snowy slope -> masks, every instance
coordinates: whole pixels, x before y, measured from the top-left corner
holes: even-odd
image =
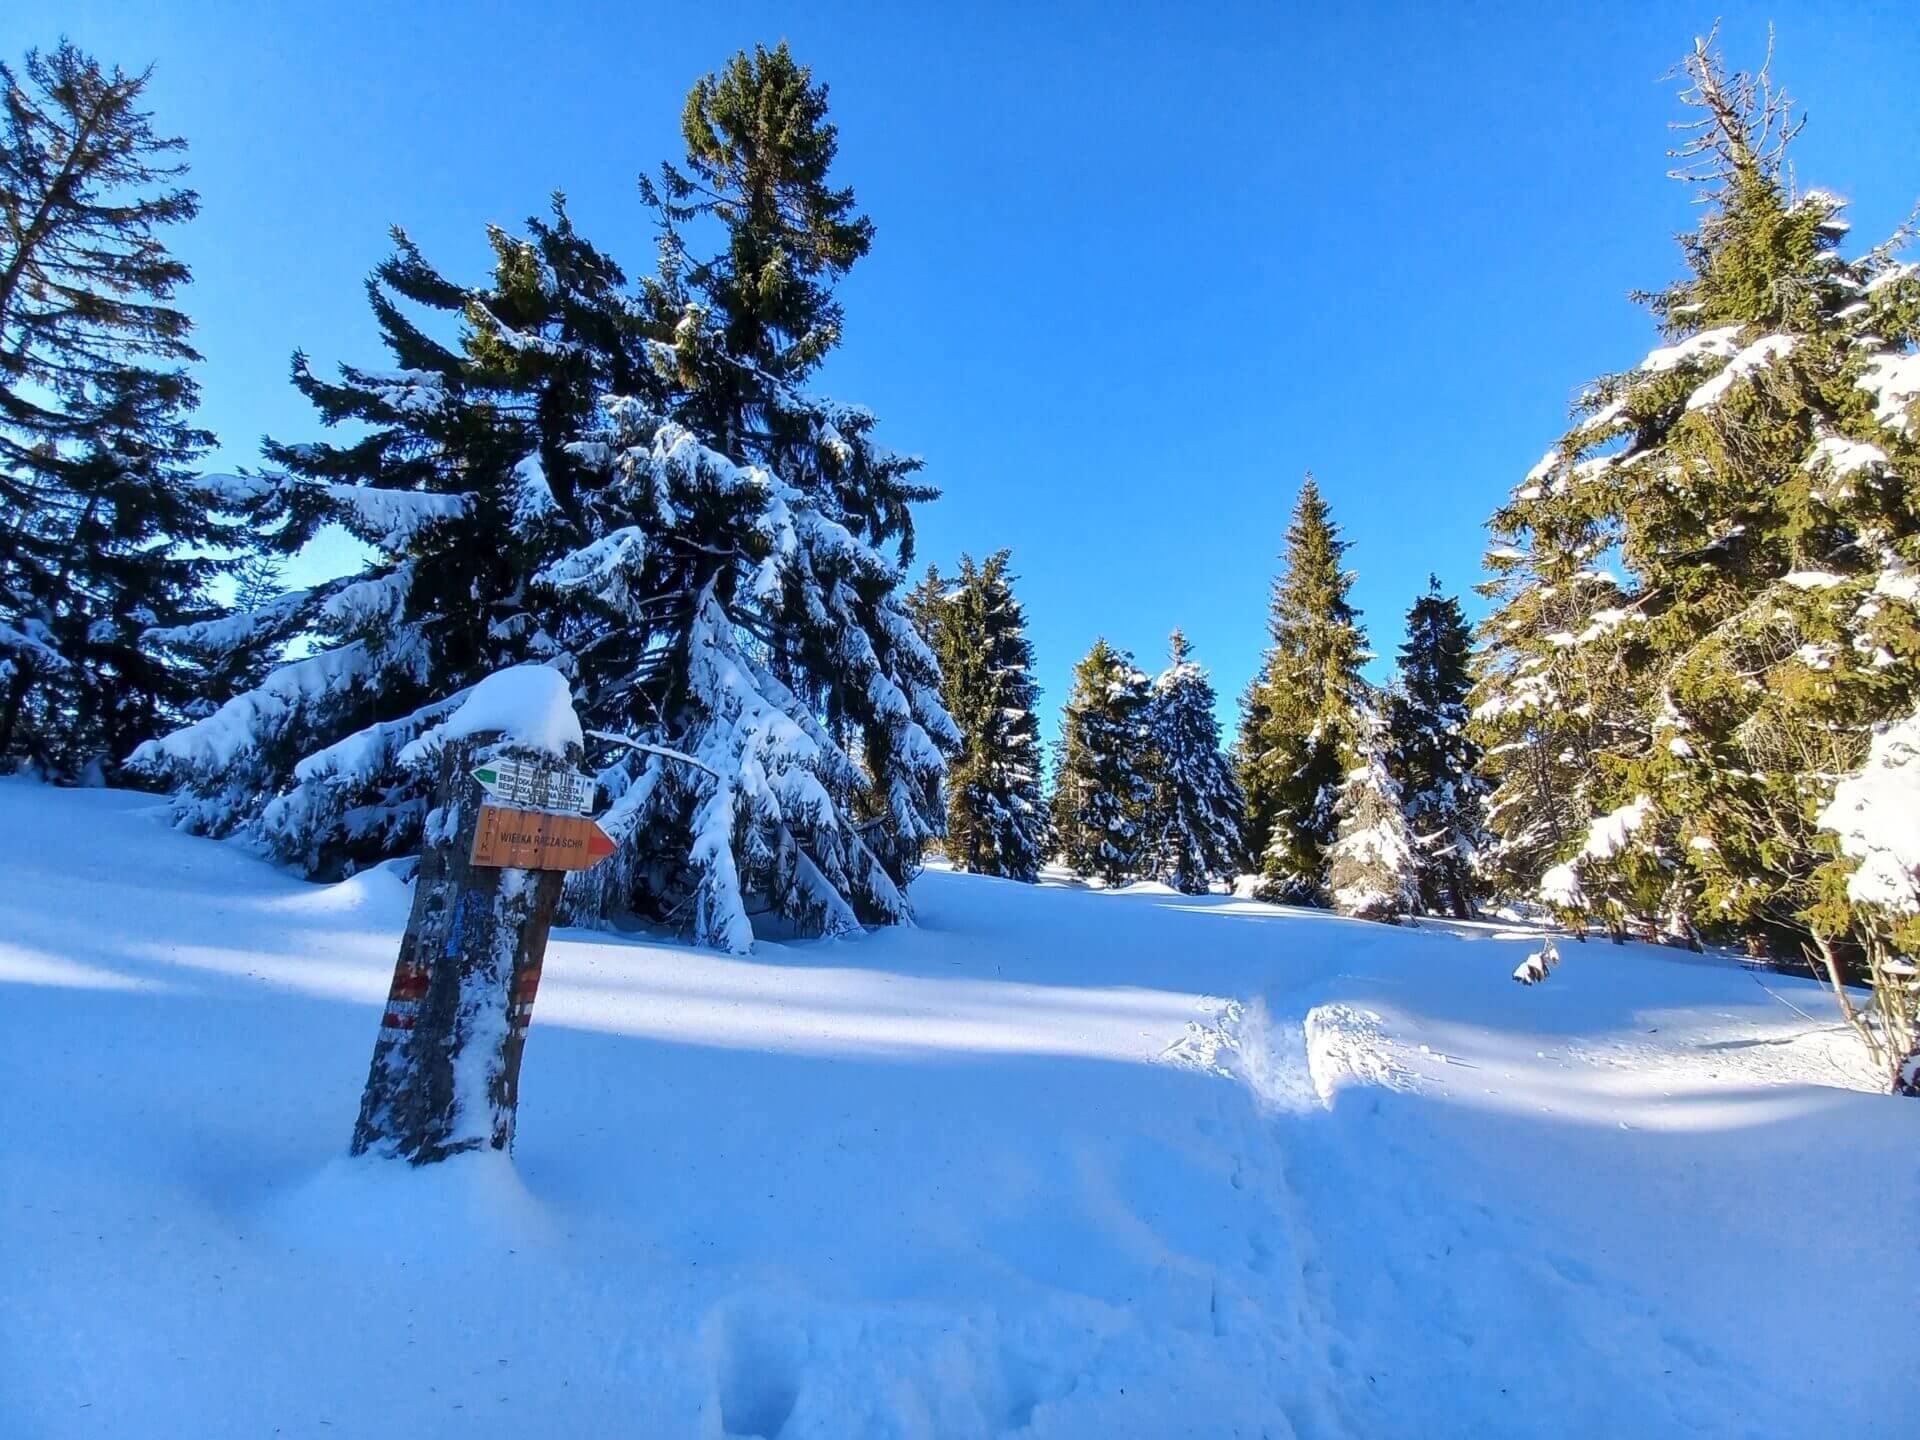
[[[1412,931],[1146,887],[1110,894],[931,873],[917,883],[918,928],[832,943],[762,947],[749,960],[577,931],[556,938],[529,1038],[517,1153],[421,1170],[343,1158],[404,914],[405,890],[389,870],[320,888],[285,877],[235,848],[172,833],[150,798],[0,782],[0,825],[12,839],[0,896],[0,980],[11,1031],[0,1057],[0,1433],[9,1436],[1274,1436],[1894,1433],[1918,1398],[1906,1350],[1920,1267],[1904,1223],[1920,1178],[1920,1106],[1872,1095],[1817,987],[1641,947],[1575,946],[1547,985],[1525,990],[1508,979],[1530,937],[1457,924]]]

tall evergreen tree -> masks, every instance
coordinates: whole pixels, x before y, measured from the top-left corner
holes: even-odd
[[[163,231],[194,216],[198,199],[182,185],[184,141],[157,134],[141,104],[149,76],[109,70],[65,41],[51,52],[30,51],[19,71],[0,67],[0,508],[0,767],[28,763],[57,778],[101,777],[139,741],[176,720],[195,693],[193,677],[143,646],[143,632],[199,614],[228,527],[191,488],[191,467],[211,438],[188,422],[197,391],[183,366],[194,359],[188,318],[170,303],[190,275],[166,247]]]
[[[828,183],[837,150],[837,128],[827,120],[827,87],[816,84],[785,45],[737,53],[720,73],[703,77],[690,91],[683,110],[684,167],[664,163],[658,183],[643,179],[643,192],[668,222],[664,235],[674,256],[667,280],[684,272],[688,289],[710,303],[716,321],[711,336],[720,352],[752,367],[700,368],[703,346],[680,348],[707,406],[696,427],[732,454],[744,450],[750,420],[765,421],[764,442],[781,445],[785,423],[806,418],[782,413],[780,385],[802,382],[838,342],[843,318],[832,284],[869,252],[872,222],[857,211],[853,190]],[[712,257],[691,258],[676,227],[703,218],[719,221],[725,245]],[[750,414],[771,401],[771,414]]]
[[[187,818],[207,828],[248,827],[313,873],[407,849],[418,836],[436,724],[483,675],[525,660],[551,664],[571,677],[619,853],[567,886],[566,903],[577,921],[637,911],[733,951],[752,945],[752,913],[770,911],[804,934],[905,919],[904,888],[925,842],[942,830],[943,750],[959,740],[939,701],[939,668],[896,594],[911,542],[909,503],[932,492],[908,479],[917,467],[873,441],[874,416],[798,388],[839,331],[830,282],[865,248],[839,244],[823,92],[782,52],[739,61],[695,89],[686,124],[693,176],[675,199],[653,191],[662,230],[660,271],[629,293],[618,267],[574,233],[561,206],[524,239],[496,234],[494,283],[471,291],[442,280],[404,240],[373,294],[397,372],[344,371],[340,386],[297,375],[326,418],[358,417],[372,432],[350,446],[269,446],[278,473],[233,479],[227,488],[271,493],[290,513],[282,544],[323,518],[344,518],[378,553],[368,572],[239,622],[317,631],[317,649],[147,755],[185,780]],[[458,347],[441,346],[402,306],[461,317]],[[768,250],[770,271],[745,285],[733,258]],[[712,233],[721,258],[695,260],[686,225]],[[771,306],[751,324],[737,308]]]
[[[1184,635],[1177,628],[1171,636],[1170,663],[1154,682],[1149,719],[1152,791],[1146,831],[1155,874],[1186,894],[1205,894],[1213,879],[1231,877],[1242,847],[1241,824],[1246,804],[1227,756],[1221,751],[1215,692],[1206,671],[1191,659]]]
[[[1594,741],[1585,758],[1591,781],[1534,875],[1563,907],[1690,933],[1696,925],[1841,955],[1852,925],[1833,841],[1815,822],[1837,779],[1863,765],[1874,725],[1910,714],[1920,682],[1920,626],[1913,575],[1920,560],[1920,465],[1914,402],[1920,395],[1920,277],[1883,247],[1850,261],[1838,252],[1847,228],[1833,195],[1791,190],[1784,153],[1798,126],[1766,73],[1729,75],[1705,41],[1685,60],[1685,103],[1696,112],[1675,173],[1702,186],[1701,223],[1682,240],[1687,276],[1646,300],[1668,341],[1632,368],[1590,386],[1573,428],[1495,517],[1495,568],[1534,574],[1493,617],[1494,679],[1482,704],[1502,720],[1526,700],[1527,673],[1501,668],[1503,648],[1532,674],[1578,673],[1587,690],[1541,700],[1568,701]],[[1589,591],[1556,590],[1539,556],[1567,553],[1572,535],[1591,537],[1587,566],[1616,546],[1629,579]],[[1525,611],[1564,606],[1548,625]]]
[[[869,249],[874,227],[856,208],[852,189],[829,184],[838,131],[827,119],[827,93],[782,45],[737,54],[720,73],[703,78],[689,94],[683,114],[686,166],[662,165],[658,182],[642,179],[642,189],[660,218],[663,260],[660,276],[647,282],[648,300],[670,346],[655,353],[683,391],[675,417],[725,452],[749,458],[813,495],[825,514],[874,546],[897,543],[904,564],[913,558],[912,504],[935,498],[939,491],[911,479],[922,463],[871,442],[874,415],[856,406],[837,406],[799,388],[840,340],[844,316],[833,286]],[[711,257],[692,254],[685,226],[718,223],[723,243]]]
[[[1358,737],[1358,706],[1366,688],[1359,669],[1368,657],[1359,614],[1348,599],[1352,576],[1341,564],[1346,548],[1311,472],[1305,477],[1288,530],[1281,574],[1275,582],[1269,626],[1271,641],[1263,669],[1245,697],[1237,750],[1241,783],[1247,802],[1246,840],[1269,896],[1297,902],[1318,903],[1325,899],[1325,854],[1336,833],[1335,803]]]
[[[875,442],[872,412],[833,402],[800,388],[841,337],[842,313],[833,286],[869,248],[873,225],[856,210],[852,189],[830,184],[838,133],[827,119],[827,90],[782,46],[738,55],[691,90],[682,116],[687,167],[662,166],[660,184],[644,184],[661,222],[662,266],[646,297],[667,349],[655,344],[655,363],[677,383],[671,418],[718,449],[791,485],[824,522],[871,551],[874,563],[819,565],[818,579],[843,571],[822,605],[806,600],[807,570],[781,598],[783,638],[764,657],[768,672],[856,748],[852,803],[862,814],[861,848],[896,886],[913,874],[923,845],[943,829],[941,748],[959,741],[938,699],[937,669],[894,590],[913,554],[912,506],[939,493],[913,478],[922,463]],[[718,223],[722,243],[714,255],[694,257],[683,227]],[[879,908],[903,916],[904,897]]]
[[[1455,598],[1442,593],[1437,577],[1430,577],[1429,588],[1410,608],[1389,705],[1388,768],[1397,785],[1419,857],[1419,884],[1422,908],[1431,914],[1445,910],[1462,919],[1472,914],[1476,859],[1484,843],[1484,787],[1476,772],[1481,753],[1469,734],[1472,633]]]
[[[1618,532],[1563,503],[1566,491],[1550,491],[1545,479],[1558,457],[1537,466],[1514,492],[1527,517],[1497,517],[1486,567],[1494,577],[1479,588],[1498,607],[1483,625],[1470,737],[1481,749],[1490,838],[1481,866],[1495,888],[1508,895],[1531,895],[1544,872],[1584,835],[1602,780],[1601,756],[1640,744],[1624,648],[1637,643],[1638,620],[1625,588],[1605,563]]]
[[[1420,861],[1413,832],[1405,819],[1400,787],[1388,771],[1388,729],[1369,707],[1360,714],[1354,764],[1342,782],[1336,807],[1337,837],[1328,852],[1327,888],[1334,907],[1344,915],[1395,924],[1418,905]]]
[[[1075,669],[1072,689],[1063,713],[1062,738],[1053,799],[1053,825],[1061,859],[1081,877],[1098,877],[1111,888],[1139,877],[1150,858],[1145,822],[1151,797],[1147,678],[1124,650],[1116,650],[1100,639]]]
[[[1041,798],[1041,765],[1035,704],[1039,691],[1031,675],[1033,657],[1020,602],[1013,596],[1009,551],[1002,549],[979,564],[963,554],[957,576],[947,580],[932,566],[913,596],[914,616],[940,664],[944,705],[963,736],[962,749],[949,761],[946,853],[958,869],[1032,882],[1037,878],[1046,850],[1047,817]]]

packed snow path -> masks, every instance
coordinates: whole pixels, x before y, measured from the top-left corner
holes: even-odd
[[[529,1038],[518,1151],[422,1170],[343,1157],[406,906],[391,868],[325,888],[289,879],[234,847],[174,834],[150,798],[0,782],[0,823],[14,839],[0,896],[0,991],[10,1003],[0,1150],[0,1433],[9,1436],[824,1436],[1893,1435],[1914,1411],[1909,1309],[1920,1267],[1905,1224],[1920,1177],[1920,1106],[1872,1095],[1819,988],[1664,951],[1574,945],[1549,984],[1524,990],[1507,977],[1534,938],[1489,925],[1393,929],[1225,899],[1024,886],[933,872],[915,885],[919,927],[841,942],[762,946],[750,960],[577,931],[556,938]]]

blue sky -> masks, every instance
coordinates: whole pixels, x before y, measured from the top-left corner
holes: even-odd
[[[945,496],[921,514],[921,561],[1012,546],[1036,646],[1050,733],[1072,664],[1102,632],[1154,669],[1177,622],[1215,673],[1225,712],[1260,660],[1269,583],[1302,470],[1314,469],[1350,542],[1357,597],[1383,658],[1430,569],[1461,592],[1478,579],[1484,517],[1557,435],[1581,381],[1639,359],[1654,334],[1626,293],[1673,277],[1689,191],[1664,176],[1675,89],[1659,79],[1718,11],[1730,59],[1757,63],[1775,21],[1778,75],[1812,115],[1798,148],[1798,177],[1849,196],[1860,242],[1878,241],[1920,200],[1920,30],[1905,4],[1532,7],[1204,5],[841,5],[138,4],[14,2],[0,10],[0,53],[68,35],[107,61],[158,66],[151,95],[161,125],[188,138],[204,212],[175,242],[191,265],[204,414],[228,465],[253,461],[259,437],[314,438],[318,422],[286,381],[289,354],[380,363],[361,284],[398,222],[456,279],[484,276],[486,223],[515,224],[563,188],[582,229],[636,271],[652,256],[633,177],[678,149],[677,120],[687,86],[742,45],[785,38],[831,87],[844,177],[878,226],[874,251],[844,286],[848,337],[817,388],[876,409],[890,445],[924,455]]]

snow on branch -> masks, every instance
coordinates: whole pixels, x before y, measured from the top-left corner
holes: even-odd
[[[606,731],[590,730],[584,733],[589,738],[620,745],[637,752],[682,763],[703,771],[717,779],[723,778],[713,767],[700,759],[683,751],[664,746],[639,741]]]
[[[208,473],[194,477],[194,488],[214,504],[236,509],[256,507],[270,498],[317,503],[324,512],[365,542],[390,551],[403,550],[418,532],[431,523],[457,518],[467,512],[474,498],[466,492],[449,494],[310,480],[283,473],[259,474]]]
[[[382,549],[393,551],[405,548],[415,535],[429,524],[456,519],[466,513],[474,498],[467,493],[446,494],[331,483],[320,486],[340,523],[358,537]]]
[[[1882,730],[1873,738],[1864,768],[1838,784],[1831,802],[1819,813],[1818,825],[1838,836],[1842,852],[1860,863],[1848,881],[1847,894],[1854,903],[1875,906],[1895,916],[1920,914],[1920,713]]]
[[[11,651],[25,655],[54,669],[64,671],[70,667],[70,662],[59,651],[35,634],[0,622],[0,651]],[[44,627],[39,621],[27,621],[31,629],[44,631]]]
[[[1743,348],[1715,375],[1696,389],[1688,398],[1685,408],[1689,411],[1705,408],[1719,401],[1733,385],[1746,376],[1790,354],[1795,346],[1795,338],[1787,335],[1768,335]]]
[[[278,630],[294,619],[312,597],[312,590],[298,590],[287,593],[254,610],[238,611],[215,619],[174,626],[150,628],[142,634],[146,642],[193,655],[217,656],[241,648]]]
[[[588,589],[615,605],[624,604],[627,594],[627,578],[640,574],[647,552],[645,533],[639,526],[629,525],[609,532],[585,546],[567,553],[540,570],[535,577],[538,582],[561,592]]]
[[[463,689],[395,720],[377,723],[364,728],[300,760],[294,768],[295,779],[302,783],[370,782],[395,761],[398,755],[427,727],[464,701],[470,690]]]
[[[1543,982],[1560,962],[1557,944],[1553,939],[1548,939],[1540,950],[1530,953],[1515,970],[1512,978],[1520,984],[1531,985]]]
[[[176,766],[217,771],[230,766],[238,756],[256,747],[262,739],[278,734],[301,705],[343,693],[377,673],[380,666],[364,641],[355,641],[341,647],[279,666],[259,687],[232,698],[207,718],[139,746],[129,761],[135,768],[163,770]]]
[[[1915,402],[1920,399],[1920,354],[1886,353],[1873,358],[1856,384],[1875,398],[1875,418],[1891,429],[1907,434],[1913,434],[1911,410]]]
[[[1675,344],[1657,348],[1649,353],[1635,369],[1650,373],[1663,373],[1686,363],[1697,363],[1708,358],[1717,357],[1730,359],[1739,352],[1738,336],[1742,327],[1736,324],[1700,332]]]
[[[349,582],[328,593],[317,608],[318,617],[339,629],[348,631],[379,623],[398,624],[414,581],[414,567],[404,563],[385,575]]]
[[[1537,893],[1543,901],[1569,909],[1581,909],[1587,904],[1587,898],[1579,873],[1582,862],[1611,860],[1626,847],[1629,837],[1642,826],[1652,813],[1652,801],[1642,794],[1628,804],[1593,820],[1582,848],[1572,859],[1553,866],[1542,877]]]
[[[375,371],[352,368],[351,376],[372,388],[379,402],[398,413],[423,414],[436,413],[448,403],[445,377],[436,371],[413,369]]]

